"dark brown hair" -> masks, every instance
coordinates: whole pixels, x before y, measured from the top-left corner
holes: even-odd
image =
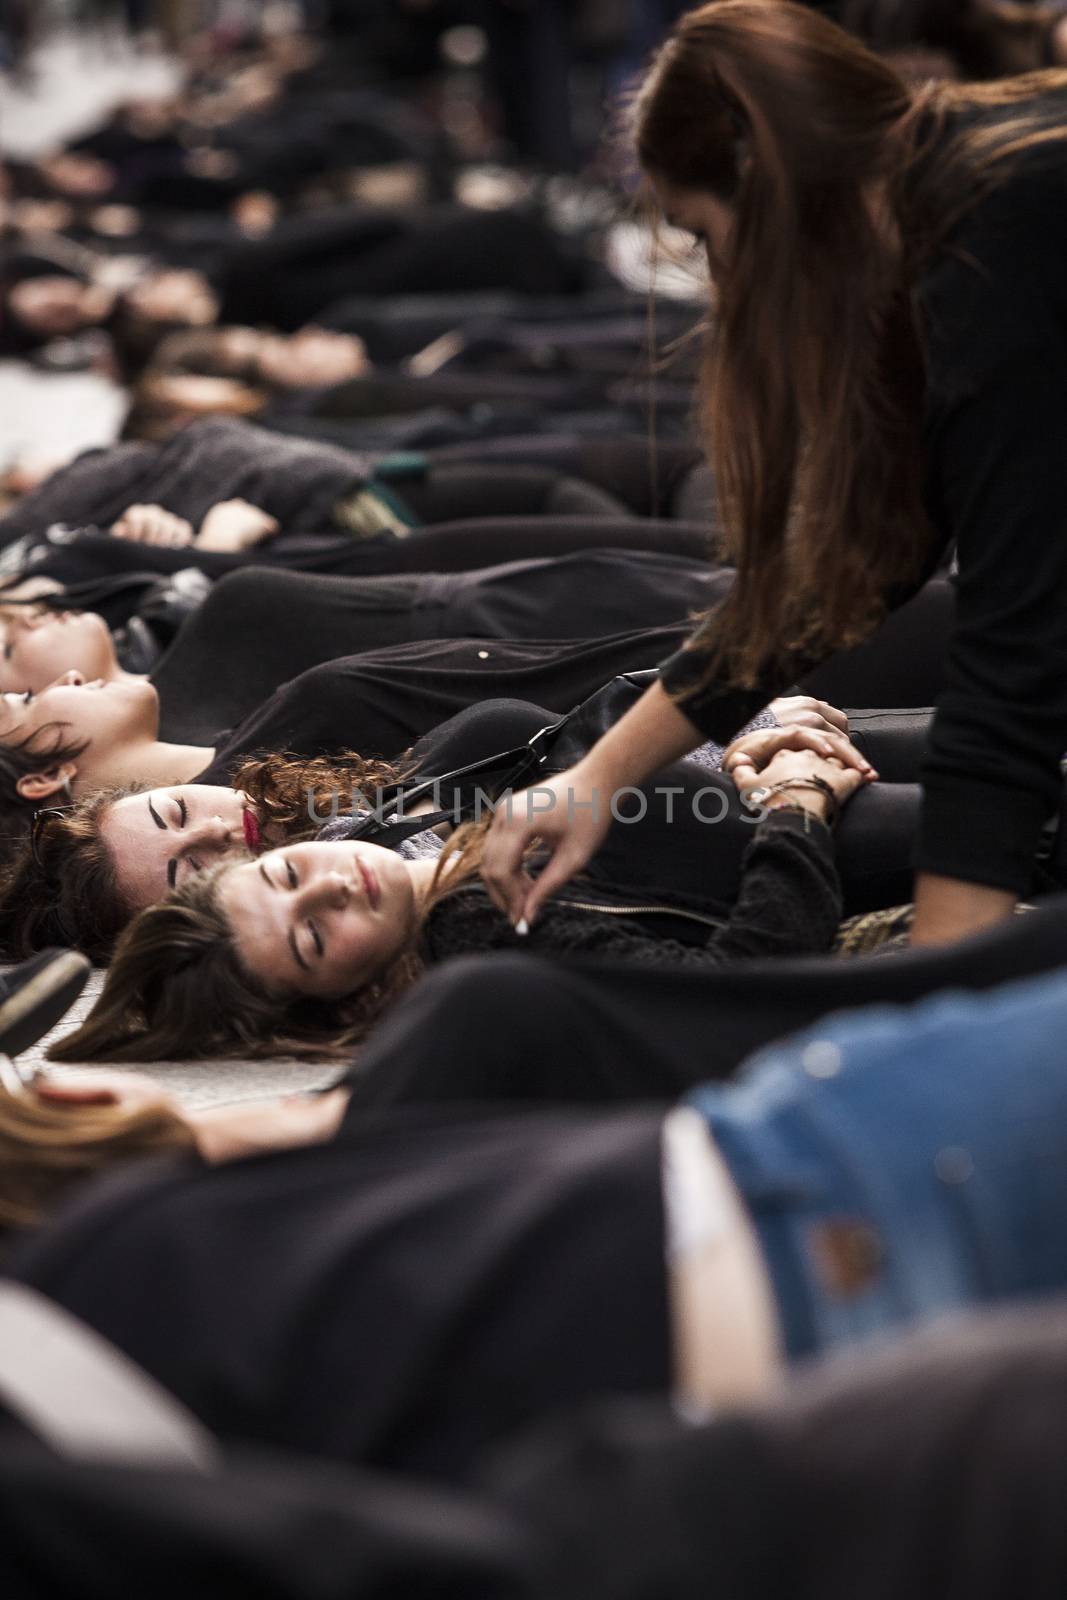
[[[964,210],[1005,172],[1012,157],[1046,139],[1067,137],[1057,118],[1029,105],[1042,84],[1067,85],[1064,74],[982,88],[940,84],[912,91],[891,67],[825,18],[788,0],[718,0],[684,16],[655,59],[632,105],[633,138],[641,166],[655,182],[720,198],[735,211],[730,249],[716,274],[717,303],[701,383],[701,415],[722,511],[725,553],[738,569],[734,591],[708,627],[708,674],[751,686],[777,657],[820,655],[860,641],[878,624],[893,588],[919,579],[932,537],[922,497],[920,422],[925,373],[914,289],[922,262]],[[1006,114],[981,127],[950,127],[952,113],[970,106],[1002,107]]]

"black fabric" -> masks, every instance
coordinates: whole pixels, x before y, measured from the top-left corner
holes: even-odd
[[[354,1098],[365,1106],[483,1100],[600,1103],[677,1097],[703,1081],[729,1078],[752,1053],[837,1011],[877,1004],[907,1004],[946,989],[982,990],[1060,968],[1067,943],[1067,897],[1061,896],[1003,926],[945,949],[918,949],[842,960],[812,959],[751,962],[719,973],[663,968],[636,974],[631,966],[576,957],[562,965],[519,953],[466,957],[431,972],[375,1035],[351,1073]]]
[[[384,1600],[390,1595],[427,1600],[534,1600],[532,1561],[521,1524],[483,1497],[404,1477],[264,1451],[230,1455],[221,1471],[207,1476],[105,1462],[76,1463],[58,1459],[34,1443],[7,1444],[0,1452],[0,1521],[5,1526],[4,1591],[7,1600],[113,1600],[124,1593],[151,1596],[155,1600],[342,1600]]]
[[[643,971],[659,966],[712,971],[745,960],[826,953],[840,922],[842,900],[829,828],[794,813],[773,813],[752,834],[708,899],[690,886],[684,897],[661,883],[636,889],[615,875],[613,858],[623,857],[623,868],[632,867],[635,850],[645,865],[654,852],[657,829],[638,824],[626,850],[601,851],[583,875],[545,905],[528,934],[519,938],[506,916],[494,907],[480,882],[455,891],[432,910],[422,929],[422,951],[431,963],[471,952],[521,948],[562,961],[581,955],[628,964]],[[681,914],[685,910],[719,917],[722,926],[713,927]],[[691,878],[703,880],[708,874],[695,870]],[[727,900],[728,886],[736,889],[732,900]]]
[[[684,625],[573,643],[492,641],[467,639],[421,641],[324,664],[287,683],[237,726],[218,737],[215,759],[197,781],[226,784],[236,763],[247,754],[272,749],[312,755],[353,748],[365,756],[394,757],[448,717],[485,698],[497,695],[549,706],[556,713],[566,712],[618,672],[655,665],[684,634]]]
[[[587,275],[579,252],[570,253],[561,239],[538,215],[511,211],[488,213],[447,206],[428,209],[413,219],[396,213],[348,207],[319,217],[302,216],[282,223],[268,238],[252,241],[230,252],[220,277],[221,321],[267,323],[285,330],[297,329],[344,296],[468,291],[503,288],[537,295],[581,290]]]
[[[321,663],[419,640],[485,639],[507,641],[597,638],[632,629],[681,624],[714,584],[730,581],[710,573],[704,563],[646,552],[605,550],[567,555],[555,560],[515,562],[448,575],[376,576],[362,579],[287,573],[274,569],[246,568],[219,581],[152,675],[161,700],[161,737],[181,742],[202,742],[254,711],[283,684]],[[358,711],[348,741],[359,749]]]
[[[763,1410],[693,1428],[653,1405],[590,1406],[584,1417],[525,1441],[486,1469],[486,1480],[524,1524],[537,1528],[546,1562],[538,1587],[561,1600],[636,1600],[653,1594],[693,1600],[718,1592],[742,1600],[766,1600],[786,1594],[805,1600],[936,1600],[951,1593],[987,1600],[1058,1595],[1067,1579],[1067,1538],[1059,1508],[1067,1486],[1061,1396],[1067,1362],[1067,1306],[1061,1301],[958,1321],[897,1341],[888,1350],[827,1363],[796,1382],[786,1397]]]
[[[662,1392],[670,1381],[658,1114],[632,1113],[592,1123],[579,1113],[562,1112],[534,1122],[481,1114],[458,1126],[437,1114],[347,1118],[331,1144],[204,1169],[194,1162],[151,1162],[90,1187],[80,1203],[17,1253],[11,1272],[73,1311],[144,1366],[220,1436],[457,1481],[469,1474],[485,1448],[516,1428],[590,1393]],[[590,1306],[589,1272],[595,1268],[600,1290]]]
[[[238,420],[211,418],[194,424],[163,445],[125,443],[106,450],[88,451],[52,476],[0,521],[0,544],[28,534],[37,536],[53,522],[108,527],[133,503],[159,503],[198,527],[209,509],[220,501],[242,497],[277,518],[288,532],[317,531],[331,526],[334,503],[361,483],[367,474],[367,463],[335,447],[282,438]]]
[[[1062,143],[1043,143],[1014,163],[1009,177],[968,212],[923,274],[919,287],[928,379],[923,427],[926,502],[934,531],[932,561],[954,542],[959,566],[955,623],[924,775],[924,812],[917,863],[922,870],[1010,891],[1024,892],[1039,831],[1059,802],[1059,761],[1067,744],[1067,541],[1062,532],[1067,483],[1064,453],[1056,444],[1067,426],[1067,301],[1062,264],[1067,248],[1067,161]],[[682,696],[682,707],[709,736],[719,737],[747,716],[753,696],[726,692],[716,683],[694,694],[693,671],[715,634],[713,621],[698,637],[697,648],[674,658],[664,669],[664,683]],[[771,669],[755,698],[764,698],[782,682]]]

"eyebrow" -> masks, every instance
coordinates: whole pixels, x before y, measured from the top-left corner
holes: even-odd
[[[155,825],[162,830],[166,830],[166,824],[156,810],[150,798],[147,801],[148,808]]]

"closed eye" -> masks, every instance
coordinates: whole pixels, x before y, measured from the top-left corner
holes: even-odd
[[[308,927],[317,956],[321,958],[324,951],[324,943],[320,933],[316,925],[313,921],[308,921]]]
[[[284,862],[288,885],[291,889],[295,889],[298,885],[298,877],[290,861],[287,857]]]

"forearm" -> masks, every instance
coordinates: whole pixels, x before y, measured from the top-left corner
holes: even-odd
[[[598,740],[581,760],[579,768],[598,788],[612,792],[623,786],[640,784],[653,773],[681,758],[703,742],[703,734],[679,709],[658,680],[625,715]]]
[[[929,873],[920,873],[916,881],[915,912],[911,943],[918,945],[947,945],[1009,918],[1016,902],[1015,895],[1008,891]]]

